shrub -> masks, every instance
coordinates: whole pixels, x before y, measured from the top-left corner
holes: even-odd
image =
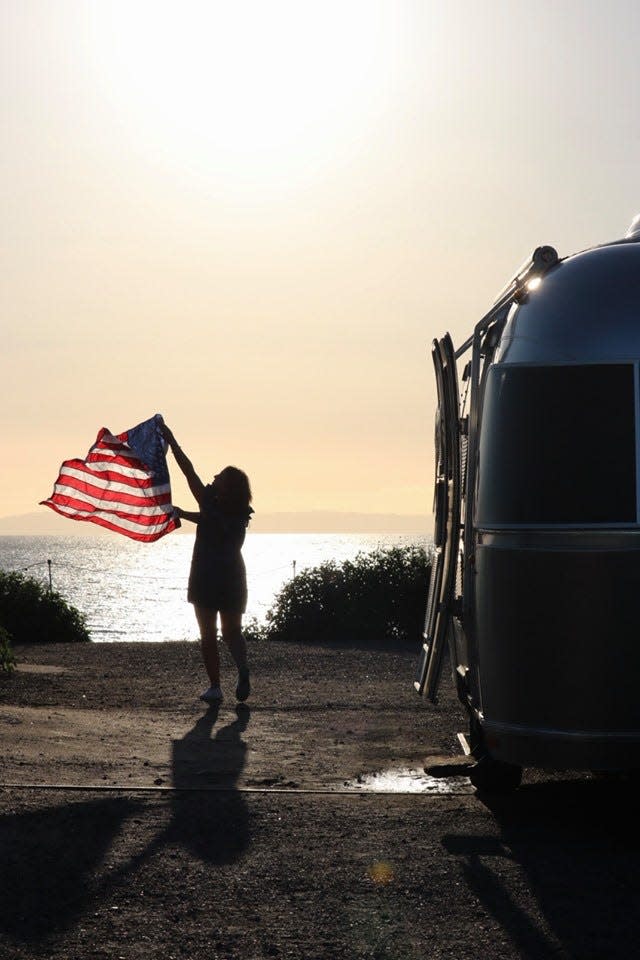
[[[90,639],[86,624],[86,617],[55,591],[49,591],[38,581],[18,573],[0,571],[0,621],[16,643],[43,642],[84,642]]]
[[[420,636],[423,623],[429,573],[429,566],[425,550],[417,545],[378,550],[358,554],[354,560],[342,563],[328,562],[302,571],[281,589],[267,615],[265,626],[249,624],[248,636],[309,643],[336,643],[370,647],[415,645]]]
[[[0,672],[10,673],[15,669],[16,661],[11,645],[11,636],[4,627],[0,626]]]

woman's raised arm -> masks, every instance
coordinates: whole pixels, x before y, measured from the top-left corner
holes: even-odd
[[[162,435],[169,445],[179,467],[187,480],[190,489],[196,501],[200,504],[205,489],[204,485],[196,473],[192,463],[178,444],[170,428],[165,423],[161,427]]]

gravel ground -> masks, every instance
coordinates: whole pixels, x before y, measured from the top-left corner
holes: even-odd
[[[196,644],[103,644],[17,648],[20,671],[0,679],[0,728],[3,739],[0,764],[0,958],[163,958],[306,958],[395,958],[568,958],[598,960],[637,956],[640,921],[637,806],[633,783],[602,783],[585,776],[527,772],[522,788],[511,798],[481,800],[464,780],[449,780],[450,792],[382,793],[367,790],[369,775],[411,770],[415,781],[426,767],[455,758],[463,717],[448,683],[437,708],[425,703],[412,692],[414,654],[261,643],[253,646],[254,690],[246,707],[238,707],[229,695],[218,711],[207,711],[196,697],[204,683]],[[226,686],[232,695],[234,678],[226,661]]]

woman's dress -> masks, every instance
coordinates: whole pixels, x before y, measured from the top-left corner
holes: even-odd
[[[245,613],[247,600],[246,570],[241,551],[251,513],[250,509],[240,514],[230,514],[221,510],[211,485],[207,485],[200,503],[200,519],[197,526],[188,587],[188,602],[212,610],[233,613]]]

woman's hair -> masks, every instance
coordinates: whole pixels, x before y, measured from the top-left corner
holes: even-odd
[[[236,513],[245,513],[249,514],[253,512],[250,506],[252,498],[252,494],[248,476],[245,472],[234,466],[226,466],[221,472],[220,476],[224,475],[226,490],[224,499],[226,508],[231,512]]]

